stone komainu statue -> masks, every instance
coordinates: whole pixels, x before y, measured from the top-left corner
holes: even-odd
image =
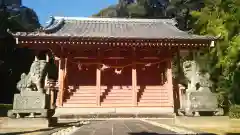
[[[209,90],[209,92],[211,91],[210,89],[212,85],[212,82],[211,82],[209,73],[201,73],[198,65],[196,61],[185,61],[183,64],[183,68],[184,74],[188,82],[188,91],[195,91],[202,90],[203,87],[204,88]],[[201,89],[199,89],[200,87]]]
[[[38,91],[44,93],[44,82],[47,75],[47,73],[48,63],[44,60],[37,60],[33,62],[31,66],[30,71],[27,75],[24,72],[21,76],[21,80],[17,83],[17,89],[21,91]]]
[[[182,95],[181,107],[177,112],[181,115],[186,115],[191,116],[197,113],[201,114],[199,115],[208,114],[212,115],[215,114],[220,114],[218,113],[222,110],[218,107],[217,98],[216,94],[212,93],[210,87],[211,89],[211,85],[210,76],[208,73],[201,73],[198,66],[197,62],[192,60],[193,61],[185,61],[183,64],[183,70],[185,77],[187,80],[187,87],[184,91]]]
[[[48,89],[45,86],[45,82],[47,75],[49,72],[49,63],[45,60],[37,60],[33,61],[28,74],[23,73],[21,76],[21,80],[17,83],[17,89],[21,92],[14,94],[14,96],[13,109],[8,111],[8,117],[15,118],[19,118],[23,117],[27,114],[29,114],[28,118],[29,117],[36,117],[34,116],[41,117],[47,117],[49,116],[49,112],[50,98],[46,91],[44,91]]]

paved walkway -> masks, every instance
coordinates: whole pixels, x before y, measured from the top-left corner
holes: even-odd
[[[90,123],[92,124],[82,126],[81,128],[74,133],[72,134],[75,135],[151,135],[170,134],[177,134],[173,132],[163,128],[155,126],[152,125],[139,120],[108,120],[106,121],[95,121]]]

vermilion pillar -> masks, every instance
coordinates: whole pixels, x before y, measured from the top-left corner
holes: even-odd
[[[133,106],[137,106],[137,76],[136,65],[135,61],[136,63],[136,55],[135,48],[133,48],[132,53],[132,62],[133,60],[132,67],[132,100]]]
[[[100,106],[100,102],[101,90],[101,71],[99,65],[96,70],[96,102],[97,106]]]
[[[167,83],[169,98],[169,102],[170,106],[174,107],[174,104],[173,99],[174,101],[173,96],[173,82],[172,78],[173,80],[172,75],[172,59],[169,59],[167,62]]]
[[[101,65],[97,65],[96,72],[96,105],[98,106],[102,105],[100,104],[101,96],[100,98],[101,94]],[[99,47],[97,51],[98,55],[97,53],[99,61],[103,60],[102,59],[101,56],[102,58]]]
[[[64,65],[64,81],[63,79],[64,83],[63,96],[63,100],[64,102],[65,94],[65,88],[69,87],[68,86],[68,79],[67,81],[68,76],[67,78],[68,72],[67,73],[68,69],[68,58],[65,58]]]
[[[133,106],[137,106],[137,77],[136,66],[135,63],[132,67],[132,92]]]
[[[65,63],[66,63],[64,58],[60,58],[59,61],[59,73],[58,77],[59,89],[59,106],[62,106],[63,105],[64,95],[65,80],[65,71],[66,73],[65,67]]]

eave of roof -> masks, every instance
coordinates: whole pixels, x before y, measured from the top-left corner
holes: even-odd
[[[50,38],[54,39],[73,38],[79,39],[86,38],[101,38],[110,39],[114,38],[121,39],[162,39],[185,40],[216,40],[216,37],[208,36],[202,36],[191,34],[177,29],[176,25],[176,21],[173,19],[139,19],[117,18],[96,18],[74,17],[62,17],[56,16],[58,17],[52,17],[49,24],[41,30],[29,33],[25,32],[20,32],[14,33],[15,37],[41,38],[45,38],[49,39]]]

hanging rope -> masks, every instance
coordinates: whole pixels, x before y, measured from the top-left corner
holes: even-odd
[[[84,65],[88,66],[89,65],[100,65],[102,66],[101,70],[105,70],[106,69],[111,68],[115,69],[115,73],[117,74],[121,74],[121,72],[124,68],[132,66],[136,64],[137,65],[145,65],[145,67],[150,67],[150,66],[162,63],[170,59],[168,58],[162,60],[161,61],[155,62],[137,62],[137,61],[133,63],[120,66],[115,66],[99,62],[77,62],[73,61],[70,59],[68,59],[68,62],[75,64],[76,64],[79,70],[82,70],[82,66]],[[60,47],[61,53],[63,53],[64,49],[63,49],[64,47],[60,45],[56,44]],[[49,49],[52,54],[53,55],[54,55],[54,51],[53,50],[49,48]]]

